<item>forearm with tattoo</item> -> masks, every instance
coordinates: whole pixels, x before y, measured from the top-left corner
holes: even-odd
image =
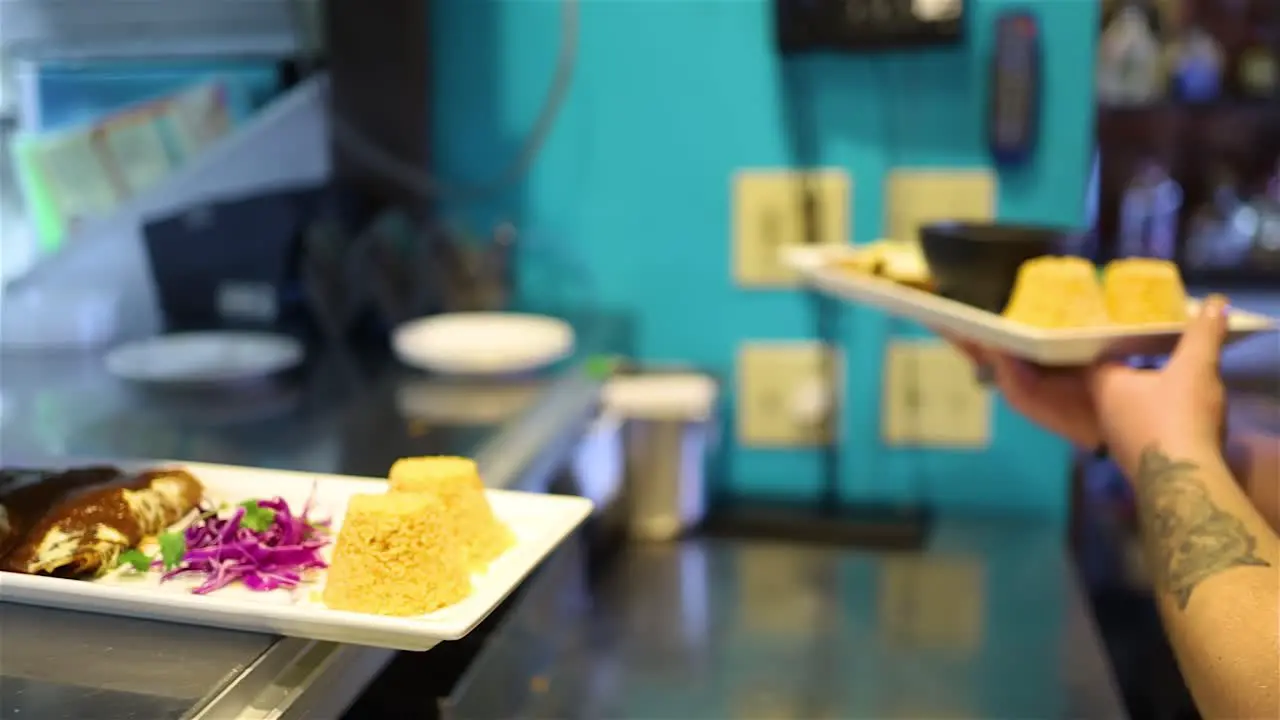
[[[1239,518],[1225,511],[1214,502],[1200,478],[1200,468],[1195,462],[1172,458],[1156,445],[1150,445],[1142,452],[1135,478],[1139,515],[1144,531],[1145,543],[1158,591],[1170,595],[1180,610],[1185,610],[1195,589],[1206,580],[1229,569],[1246,566],[1270,567],[1269,563],[1257,555],[1257,539]]]

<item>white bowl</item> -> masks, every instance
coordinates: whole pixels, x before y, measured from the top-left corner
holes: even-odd
[[[229,383],[263,378],[292,369],[305,359],[305,349],[299,341],[289,336],[256,332],[222,331],[204,331],[168,334],[120,345],[106,355],[105,364],[108,372],[122,379],[143,383],[168,384],[198,384]]]
[[[546,316],[526,314],[477,312],[445,314],[411,321],[396,328],[393,337],[393,350],[404,364],[433,372],[466,375],[507,375],[540,369],[566,357],[574,350],[574,330],[563,320]]]

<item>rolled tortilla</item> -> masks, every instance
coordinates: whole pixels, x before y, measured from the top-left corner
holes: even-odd
[[[89,466],[65,470],[11,469],[0,471],[0,519],[0,558],[6,557],[23,539],[27,534],[49,511],[77,493],[123,481],[129,477],[117,468],[109,466]]]
[[[160,469],[146,472],[127,481],[92,489],[65,499],[47,513],[0,565],[0,569],[21,573],[66,576],[99,575],[115,567],[121,554],[176,522],[198,505],[203,495],[203,486],[191,474],[179,469]]]

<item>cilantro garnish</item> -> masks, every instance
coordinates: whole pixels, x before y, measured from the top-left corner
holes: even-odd
[[[119,557],[118,566],[131,565],[137,572],[145,572],[149,570],[152,563],[152,559],[138,549],[134,548],[123,552]]]
[[[275,511],[263,507],[253,500],[241,502],[240,506],[245,510],[241,520],[241,526],[255,532],[262,532],[268,529],[275,520]]]
[[[168,532],[159,536],[160,554],[164,570],[168,571],[180,564],[186,553],[186,542],[185,535],[181,532]]]

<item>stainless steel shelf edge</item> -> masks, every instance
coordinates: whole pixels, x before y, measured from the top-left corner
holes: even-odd
[[[16,53],[38,57],[91,58],[222,56],[282,56],[297,53],[309,30],[298,23],[311,23],[320,4],[318,0],[300,0],[294,8],[288,0],[63,0],[1,0],[0,5],[4,20],[0,25],[0,46]]]
[[[225,701],[212,703],[192,716],[192,720],[257,720],[316,717],[329,719],[338,717],[395,656],[397,651],[329,643],[307,643],[302,652],[292,657],[287,665],[275,668],[276,673],[268,677],[266,665],[253,674],[256,681],[240,683],[242,689],[223,694]],[[286,638],[279,645],[290,643]]]
[[[549,388],[543,398],[518,419],[509,424],[479,450],[476,459],[488,488],[540,491],[554,465],[564,458],[581,437],[598,409],[602,383],[589,377],[580,368],[569,371]]]
[[[279,642],[210,703],[190,716],[195,720],[257,720],[314,717],[336,717],[347,708],[394,656],[396,651],[331,643],[314,643],[285,638]],[[477,453],[476,458],[488,487],[501,489],[542,490],[556,468],[569,455],[597,410],[602,384],[574,368],[552,384],[539,402],[503,429]],[[323,707],[324,715],[315,715],[313,711]],[[283,666],[274,660],[288,658]]]
[[[309,650],[321,645],[330,644],[294,638],[281,638],[206,704],[202,707],[193,709],[186,717],[193,720],[236,717],[265,691],[272,681],[291,667]]]

